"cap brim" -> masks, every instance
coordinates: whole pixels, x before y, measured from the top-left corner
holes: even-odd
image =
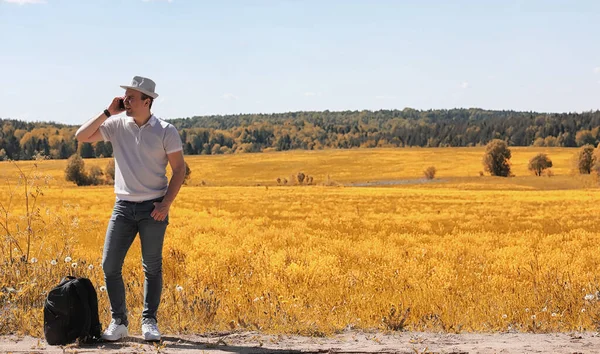
[[[127,86],[125,85],[120,85],[121,88],[126,89],[132,89],[143,93],[153,98],[154,99],[158,97],[158,94],[156,93],[150,92],[146,90],[142,89],[138,87]]]

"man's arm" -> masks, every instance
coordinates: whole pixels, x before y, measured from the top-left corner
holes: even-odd
[[[186,168],[182,150],[167,155],[169,163],[172,169],[172,177],[169,183],[167,191],[164,197],[163,202],[167,201],[170,205],[174,201],[184,181]]]
[[[103,138],[99,128],[104,122],[108,117],[103,112],[96,117],[91,119],[82,125],[77,131],[75,135],[79,142],[85,142],[90,143],[98,141],[103,140]],[[108,109],[109,113],[112,115],[118,114],[122,112],[119,108],[119,101],[120,97],[115,97],[112,102]]]
[[[167,191],[161,203],[154,203],[155,207],[151,215],[156,221],[164,221],[169,211],[171,205],[175,199],[184,181],[186,169],[182,150],[167,154],[169,163],[172,169],[172,176],[168,186]]]

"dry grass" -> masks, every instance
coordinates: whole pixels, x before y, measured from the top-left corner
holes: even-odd
[[[595,329],[600,318],[596,292],[600,290],[600,228],[595,218],[600,215],[599,192],[590,176],[572,176],[570,160],[576,149],[546,148],[513,149],[514,178],[480,177],[482,148],[464,149],[397,149],[272,153],[267,154],[187,157],[193,173],[191,185],[184,186],[173,207],[164,250],[164,293],[158,320],[165,332],[187,332],[258,329],[268,332],[322,335],[350,327],[361,328],[461,331],[500,331],[511,329],[535,332]],[[29,195],[29,218],[25,207],[24,182],[17,186],[17,169],[9,163],[0,163],[0,175],[8,180],[0,190],[0,200],[6,208],[11,190],[14,194],[8,216],[0,215],[15,242],[11,243],[3,230],[0,279],[0,333],[14,332],[41,335],[42,307],[45,292],[65,274],[87,275],[98,286],[101,318],[105,326],[109,319],[109,307],[99,266],[105,230],[114,200],[111,187],[76,187],[61,180],[65,161],[42,161],[36,172],[55,177],[45,184],[43,179],[30,179],[30,187],[41,187],[42,196]],[[314,177],[317,184],[329,176],[338,183],[422,178],[423,168],[435,164],[440,182],[383,187],[275,186],[277,177],[304,171]],[[137,323],[142,310],[143,278],[137,241],[126,259],[124,274],[132,323]],[[529,158],[539,152],[547,152],[554,163],[554,177],[532,177],[526,169]],[[18,162],[25,172],[31,169],[32,162]],[[86,161],[104,166],[107,160]],[[30,257],[22,257],[29,243]]]

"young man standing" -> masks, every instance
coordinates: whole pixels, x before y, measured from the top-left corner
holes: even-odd
[[[128,323],[122,268],[125,257],[138,232],[141,243],[143,269],[145,274],[144,291],[144,308],[142,314],[142,333],[145,340],[159,341],[161,337],[157,324],[157,315],[162,289],[162,252],[165,233],[168,223],[169,209],[180,189],[185,177],[185,165],[180,136],[174,126],[155,117],[150,111],[153,101],[158,95],[155,91],[156,84],[148,78],[134,76],[131,85],[120,86],[125,89],[125,97],[115,97],[107,109],[81,126],[75,135],[79,142],[111,141],[115,162],[115,187],[116,201],[107,229],[103,253],[102,265],[111,307],[112,321],[102,336],[105,340],[115,341],[128,336]],[[169,183],[166,173],[167,162],[174,173]],[[127,116],[111,117],[123,112]],[[119,105],[122,98],[124,106]]]

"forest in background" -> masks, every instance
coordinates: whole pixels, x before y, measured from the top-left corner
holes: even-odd
[[[493,139],[505,140],[509,146],[521,146],[576,147],[588,144],[597,145],[600,140],[600,111],[573,113],[544,113],[475,109],[421,110],[406,108],[402,110],[354,111],[306,111],[270,114],[247,114],[198,116],[165,120],[177,127],[181,136],[185,155],[244,153],[301,149],[399,147],[463,147],[484,145]],[[29,122],[0,118],[0,159],[29,160],[41,154],[52,159],[65,159],[76,153],[85,158],[112,156],[112,145],[102,141],[95,143],[79,143],[75,138],[75,133],[79,126],[48,122]]]

